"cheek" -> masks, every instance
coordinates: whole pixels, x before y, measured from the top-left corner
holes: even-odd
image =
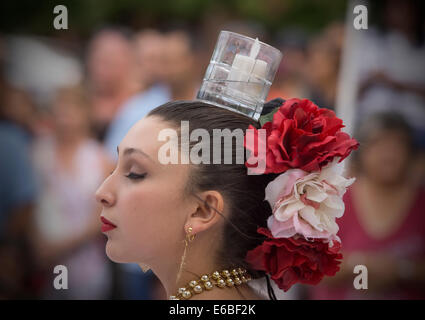
[[[167,191],[162,188],[146,184],[144,185],[129,187],[126,191],[119,195],[120,204],[117,208],[117,219],[119,226],[116,230],[115,239],[111,239],[110,247],[111,255],[119,250],[119,257],[115,254],[115,258],[125,262],[145,262],[147,263],[153,259],[170,254],[174,249],[177,237],[178,216],[184,216],[179,214],[180,203],[176,197],[171,196]],[[167,243],[166,247],[163,243]]]

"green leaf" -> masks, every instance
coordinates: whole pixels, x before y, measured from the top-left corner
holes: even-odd
[[[260,116],[259,121],[261,126],[263,126],[265,123],[273,120],[273,115],[278,111],[280,107],[277,107],[270,112],[264,115]]]

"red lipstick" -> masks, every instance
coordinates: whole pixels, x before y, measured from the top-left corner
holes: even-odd
[[[106,232],[116,228],[117,227],[108,220],[102,216],[100,217],[101,219],[102,225],[101,230],[102,232]]]

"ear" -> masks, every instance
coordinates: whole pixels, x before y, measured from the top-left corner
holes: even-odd
[[[189,215],[187,220],[185,224],[185,230],[192,226],[192,234],[196,234],[208,229],[213,226],[222,219],[219,213],[223,214],[224,204],[224,200],[222,194],[216,191],[212,190],[210,191],[206,191],[200,194],[199,199],[194,211]],[[201,199],[204,200],[201,203]]]

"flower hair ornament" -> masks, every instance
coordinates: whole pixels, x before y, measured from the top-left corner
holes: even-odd
[[[258,145],[266,144],[265,167],[261,174],[278,174],[276,178],[268,184],[265,190],[265,199],[270,205],[273,214],[267,219],[267,228],[259,227],[256,232],[266,238],[261,244],[248,252],[245,259],[253,269],[267,272],[281,290],[288,291],[294,283],[318,284],[325,275],[332,276],[338,271],[342,256],[340,252],[341,242],[337,235],[338,226],[335,220],[344,214],[344,203],[342,199],[347,187],[354,182],[355,178],[348,179],[342,176],[343,170],[342,161],[360,144],[340,129],[344,127],[342,120],[331,110],[317,107],[311,100],[294,98],[289,100],[275,99],[267,104],[277,106],[270,112],[260,118],[261,130],[265,130],[266,135],[259,135],[257,129],[250,125],[255,138],[260,140],[255,144],[245,136],[244,147],[251,151],[251,157],[258,152]],[[245,165],[255,172],[255,167],[248,157]]]

